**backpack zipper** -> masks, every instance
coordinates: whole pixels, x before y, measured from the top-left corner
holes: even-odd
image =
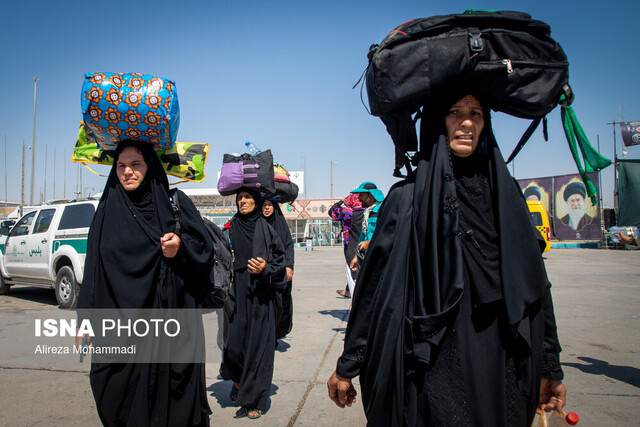
[[[481,61],[478,65],[484,64],[489,65],[503,65],[506,69],[508,74],[514,73],[514,68],[517,68],[517,66],[521,66],[537,68],[541,68],[560,69],[568,67],[568,62],[565,61],[561,62],[546,62],[534,61],[514,60],[506,58],[501,60],[495,61]]]

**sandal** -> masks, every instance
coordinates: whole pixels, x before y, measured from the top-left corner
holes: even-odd
[[[262,413],[262,411],[258,409],[252,409],[247,411],[247,416],[250,419],[257,419],[261,417]]]
[[[232,401],[235,401],[237,397],[238,391],[238,389],[234,383],[230,391],[230,395],[229,396]]]
[[[351,297],[349,291],[343,290],[336,290],[336,293],[344,298],[349,298]]]
[[[236,410],[235,418],[242,418],[246,417],[250,419],[256,419],[260,418],[263,413],[261,410],[257,409],[249,409],[245,407],[241,407],[237,412]]]

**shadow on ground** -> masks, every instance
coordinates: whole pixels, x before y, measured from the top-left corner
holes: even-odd
[[[221,408],[233,407],[237,405],[233,402],[230,397],[230,393],[233,383],[232,381],[220,380],[210,385],[206,390],[210,392],[210,396],[214,397]],[[273,384],[272,383],[270,391],[270,396],[276,395],[279,388],[277,385]],[[265,413],[269,411],[271,404],[271,400],[270,398]]]
[[[339,309],[337,310],[324,310],[317,312],[323,315],[329,315],[342,321],[347,321],[350,310],[343,309]]]
[[[587,364],[575,363],[562,363],[563,366],[569,366],[578,369],[583,372],[594,375],[604,375],[608,377],[631,385],[637,388],[640,388],[640,369],[634,367],[628,366],[612,365],[605,361],[588,357],[578,357],[578,359],[588,363]]]
[[[281,353],[285,352],[291,347],[289,343],[288,343],[282,339],[278,339],[280,340],[277,340],[276,349],[276,351],[281,352]]]
[[[52,289],[38,287],[18,286],[12,286],[8,294],[1,296],[3,298],[15,298],[54,306],[58,305],[55,295],[55,291]]]

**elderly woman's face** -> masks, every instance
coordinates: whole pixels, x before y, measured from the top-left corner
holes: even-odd
[[[256,203],[253,197],[250,193],[242,191],[238,194],[237,201],[238,209],[241,214],[247,214],[251,212],[255,209]]]
[[[455,103],[450,109],[445,119],[450,147],[451,152],[458,157],[468,157],[474,152],[478,145],[480,135],[484,126],[484,119],[482,107],[478,100],[472,95],[467,95]]]
[[[119,181],[124,189],[127,191],[132,191],[139,187],[142,182],[143,181],[148,169],[141,152],[134,147],[126,147],[121,153],[118,159],[116,167],[116,171]]]
[[[274,212],[274,207],[271,201],[267,200],[265,200],[262,207],[262,212],[265,217],[270,217]]]

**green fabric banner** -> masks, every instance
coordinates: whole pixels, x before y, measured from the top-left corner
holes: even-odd
[[[618,172],[618,199],[619,205],[618,225],[623,226],[635,226],[640,227],[640,159],[618,159],[616,164]]]

